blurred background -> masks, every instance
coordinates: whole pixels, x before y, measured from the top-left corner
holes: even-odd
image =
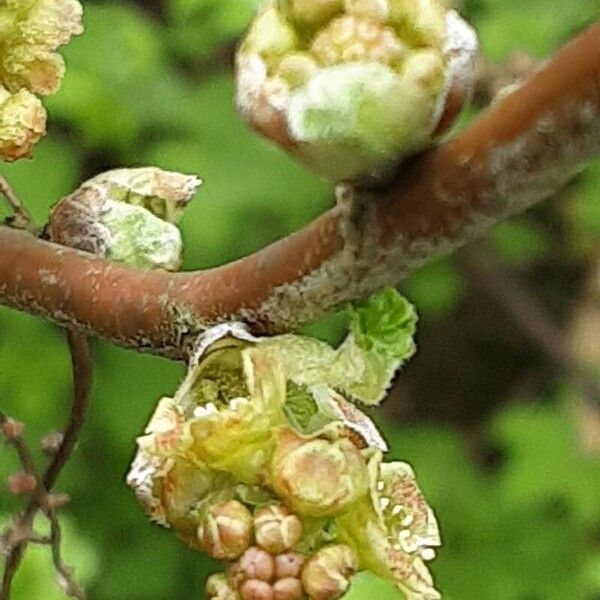
[[[392,445],[392,457],[410,460],[441,523],[444,545],[432,567],[444,598],[459,600],[600,600],[600,246],[600,161],[594,162],[558,197],[494,229],[484,240],[423,270],[400,287],[419,309],[418,354],[399,376],[381,423]],[[51,132],[39,145],[32,160],[0,168],[41,223],[51,205],[88,177],[109,168],[150,164],[201,175],[206,182],[183,220],[187,268],[207,268],[247,254],[303,226],[331,204],[331,189],[243,126],[233,110],[231,64],[236,42],[252,15],[257,0],[126,0],[84,2],[86,32],[66,48],[67,74],[60,92],[48,101]],[[204,579],[216,566],[177,541],[171,533],[149,523],[124,480],[139,435],[159,397],[174,393],[184,366],[94,341],[95,378],[92,409],[78,448],[56,488],[72,496],[72,503],[61,511],[65,524],[65,557],[94,600],[184,600],[203,597]],[[463,127],[501,88],[600,16],[600,0],[468,0],[457,4],[480,33],[484,55],[475,102],[459,124]],[[62,427],[70,405],[70,368],[63,335],[55,326],[0,308],[0,407],[25,423],[32,446],[48,431]],[[32,549],[15,583],[14,600],[61,600],[46,549]],[[335,316],[309,330],[333,343],[343,336],[344,318]],[[11,450],[0,448],[0,480],[17,467]],[[3,484],[0,490],[0,519],[6,518],[16,505]]]

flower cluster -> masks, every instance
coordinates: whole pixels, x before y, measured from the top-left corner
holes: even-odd
[[[255,338],[239,323],[222,324],[207,331],[200,339],[187,376],[173,398],[162,398],[144,435],[138,439],[138,451],[127,480],[154,521],[171,528],[185,543],[229,564],[226,571],[209,579],[207,590],[210,600],[335,600],[347,592],[354,574],[365,569],[393,581],[409,600],[431,600],[439,598],[425,564],[440,541],[436,522],[416,483],[411,467],[402,462],[383,463],[386,445],[374,424],[352,401],[379,404],[397,368],[414,352],[413,340],[416,317],[411,305],[392,289],[352,309],[350,333],[337,350],[315,339],[295,335]]]
[[[46,113],[38,96],[46,96],[56,92],[64,74],[64,62],[56,50],[82,31],[81,20],[82,7],[77,0],[6,0],[0,3],[0,159],[10,161],[29,156],[34,146],[45,132]]]
[[[452,122],[469,95],[473,74],[473,59],[477,46],[475,34],[455,12],[447,9],[441,0],[266,0],[241,46],[237,59],[237,103],[241,114],[254,128],[286,149],[319,175],[329,179],[349,181],[383,176],[401,159],[424,148]]]

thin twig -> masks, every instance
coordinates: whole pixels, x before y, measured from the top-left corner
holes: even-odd
[[[10,226],[21,229],[30,229],[33,223],[32,217],[23,204],[19,199],[6,179],[6,178],[0,175],[0,193],[6,198],[14,213],[14,217],[11,219]]]
[[[459,253],[459,257],[466,270],[472,277],[472,281],[478,285],[492,300],[496,302],[527,336],[577,387],[591,405],[600,406],[600,384],[589,375],[570,350],[570,344],[564,335],[515,275],[504,268],[495,260],[492,251],[485,244],[480,243]]]
[[[29,542],[42,543],[43,538],[31,532],[33,519],[40,508],[50,521],[51,533],[47,541],[51,548],[53,563],[67,594],[81,600],[85,599],[85,593],[74,580],[70,570],[63,562],[61,556],[61,529],[54,509],[49,501],[48,495],[75,447],[88,408],[91,385],[92,364],[87,338],[81,334],[68,331],[67,338],[71,357],[73,376],[73,402],[69,420],[61,443],[52,460],[41,478],[37,476],[33,460],[25,442],[20,435],[8,440],[15,448],[25,472],[34,476],[38,484],[26,509],[4,535],[2,539],[8,539],[17,528],[27,533],[21,540],[8,549],[0,592],[0,600],[8,600],[13,579]],[[0,412],[0,425],[4,424],[8,418]]]
[[[73,378],[73,401],[69,421],[61,443],[44,475],[43,482],[47,489],[51,489],[55,483],[58,476],[75,447],[81,427],[85,419],[89,405],[90,392],[92,379],[92,364],[88,340],[83,334],[71,331],[66,332],[71,357]]]

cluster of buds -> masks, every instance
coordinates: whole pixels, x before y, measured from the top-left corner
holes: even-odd
[[[255,338],[241,324],[229,323],[213,327],[200,337],[186,377],[173,398],[162,398],[143,436],[138,439],[138,451],[127,480],[153,520],[172,529],[185,543],[227,563],[223,573],[211,577],[207,589],[210,600],[334,600],[346,593],[356,572],[367,570],[389,579],[411,600],[432,600],[439,598],[424,561],[432,557],[432,548],[439,544],[437,525],[408,464],[382,462],[387,448],[375,425],[353,402],[379,404],[397,368],[414,352],[415,311],[395,290],[389,290],[351,309],[350,334],[337,349],[312,338],[293,335]]]
[[[475,33],[454,11],[447,8],[444,0],[265,0],[237,55],[237,104],[241,115],[253,128],[281,146],[322,177],[338,181],[360,181],[384,177],[394,165],[430,144],[453,122],[471,92],[477,43]]]
[[[82,8],[77,0],[6,0],[0,3],[0,159],[10,161],[29,156],[33,148],[45,132],[46,113],[38,96],[46,96],[56,92],[64,74],[64,62],[56,50],[82,31],[81,18]]]

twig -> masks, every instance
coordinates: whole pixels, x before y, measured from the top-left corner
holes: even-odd
[[[130,268],[71,249],[43,242],[16,230],[0,227],[0,303],[53,320],[68,328],[94,334],[124,346],[182,360],[200,332],[223,320],[243,320],[257,333],[290,331],[388,285],[395,285],[429,261],[455,250],[483,234],[490,227],[559,191],[585,163],[600,152],[600,22],[577,36],[519,88],[496,102],[461,133],[404,165],[386,188],[374,190],[358,232],[347,211],[339,204],[303,229],[254,254],[224,266],[194,273],[148,272]],[[49,284],[40,286],[40,273]],[[359,197],[365,191],[353,190]]]
[[[25,207],[16,195],[6,178],[0,175],[0,192],[6,199],[13,210],[14,214],[10,222],[10,226],[21,229],[30,229],[33,223],[32,217]]]
[[[29,543],[42,543],[47,542],[50,546],[54,565],[66,593],[72,597],[84,600],[85,594],[75,581],[70,570],[64,563],[61,556],[61,529],[52,504],[49,499],[49,493],[75,447],[79,432],[84,421],[88,406],[91,386],[91,358],[87,339],[82,334],[68,331],[67,336],[72,363],[74,395],[70,417],[61,443],[52,460],[41,478],[37,475],[31,455],[24,440],[20,435],[7,439],[15,448],[25,472],[35,477],[37,484],[27,508],[3,536],[5,540],[11,538],[13,533],[18,530],[26,532],[18,542],[9,547],[4,569],[0,600],[8,600],[13,579]],[[31,531],[33,520],[38,510],[42,510],[50,522],[51,532],[49,538],[42,538]],[[6,416],[0,412],[0,427],[7,421]]]
[[[85,336],[77,332],[67,331],[66,335],[71,357],[73,378],[73,401],[69,421],[64,433],[62,441],[44,475],[43,482],[47,489],[51,489],[66,462],[72,453],[76,444],[81,427],[85,419],[89,405],[90,392],[92,379],[92,365],[89,344]]]
[[[459,254],[459,258],[472,279],[492,300],[496,302],[538,348],[563,372],[567,375],[591,404],[600,407],[600,385],[590,376],[571,352],[569,342],[540,305],[517,278],[495,261],[491,250],[485,244],[481,243],[464,250]]]

